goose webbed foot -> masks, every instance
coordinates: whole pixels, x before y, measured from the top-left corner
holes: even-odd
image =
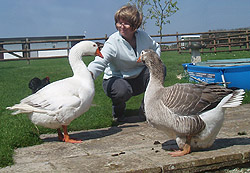
[[[169,153],[172,157],[176,157],[183,156],[190,153],[191,151],[191,144],[190,146],[191,140],[191,136],[187,136],[186,138],[186,142],[182,150],[179,150]]]
[[[77,140],[69,137],[69,135],[64,135],[64,139],[63,140],[64,142],[73,143],[82,143],[82,140]]]
[[[59,128],[58,130],[57,128],[58,135],[58,139],[61,141],[71,143],[80,143],[83,141],[81,140],[77,140],[69,137],[68,131],[67,130],[67,126],[62,126],[64,134],[64,136]]]
[[[62,127],[64,132],[64,137],[63,141],[65,142],[74,143],[80,143],[83,141],[81,140],[71,139],[68,134],[67,128],[68,127],[63,125]]]
[[[169,153],[169,155],[173,156],[171,157],[176,157],[183,156],[190,153],[191,151],[191,146],[189,144],[185,144],[183,148],[183,150],[179,150],[172,152]]]

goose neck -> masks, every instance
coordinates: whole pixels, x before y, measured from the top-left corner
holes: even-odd
[[[164,82],[164,71],[162,67],[162,69],[160,68],[155,67],[155,68],[150,69],[150,79],[155,83],[159,84],[163,86]]]
[[[88,71],[86,66],[82,60],[82,56],[81,52],[77,51],[71,51],[69,55],[69,62],[71,67],[74,74],[74,75],[77,74],[86,73],[86,71]]]

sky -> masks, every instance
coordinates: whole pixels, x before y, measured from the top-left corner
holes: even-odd
[[[63,36],[86,35],[86,38],[91,38],[104,37],[106,33],[108,36],[115,32],[114,17],[115,12],[122,6],[127,4],[128,0],[0,0],[0,14],[1,18],[0,23],[0,38],[27,37],[58,36]],[[237,28],[250,27],[250,0],[177,0],[179,9],[176,13],[169,18],[170,24],[164,25],[163,34],[173,34],[177,32],[181,33],[200,32],[206,32],[210,30],[227,29],[233,29]],[[149,19],[146,26],[146,32],[151,35],[157,35],[159,29],[155,26],[154,21]]]

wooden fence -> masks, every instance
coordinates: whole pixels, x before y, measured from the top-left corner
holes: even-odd
[[[37,59],[58,58],[64,58],[68,56],[70,48],[78,42],[85,40],[87,40],[98,41],[103,42],[108,39],[107,35],[104,36],[106,37],[98,38],[93,38],[87,39],[83,36],[69,36],[47,37],[41,37],[19,38],[9,38],[1,39],[0,37],[0,61],[17,60],[21,60],[26,59],[28,60],[33,59]],[[50,53],[58,51],[60,51],[63,50],[67,53],[59,53],[59,55],[39,56],[35,56],[40,52],[46,52]],[[7,49],[8,45],[14,45],[14,47],[20,47],[22,48]],[[32,48],[32,45],[38,45],[36,44],[44,45],[37,48]],[[4,55],[9,54],[14,58],[10,58],[6,59]],[[46,46],[45,47],[43,46],[50,43],[50,47]],[[55,46],[60,43],[62,43],[61,46]],[[32,53],[36,54],[32,56]]]
[[[249,42],[250,30],[232,30],[230,31],[211,31],[207,32],[191,33],[179,34],[178,32],[175,34],[171,34],[163,35],[162,38],[175,37],[175,40],[161,42],[162,46],[162,51],[177,51],[180,53],[191,53],[191,49],[181,45],[184,43],[189,43],[186,45],[190,45],[193,42],[199,43],[202,47],[200,50],[201,53],[211,53],[224,52],[241,51],[246,50],[244,51],[249,51]],[[196,36],[194,35],[199,35],[200,37],[196,39],[190,39],[184,40],[180,38],[182,37],[187,36]],[[152,37],[161,37],[158,35],[152,35]]]
[[[161,35],[150,35],[156,40],[162,37],[161,47],[162,45],[162,51],[177,51],[180,53],[191,53],[191,49],[190,47],[191,43],[195,43],[201,45],[200,52],[203,53],[231,52],[234,51],[249,51],[249,40],[250,30],[233,30],[229,31],[214,31],[194,33],[180,33]],[[70,48],[76,43],[83,40],[87,40],[98,41],[104,43],[108,38],[106,34],[103,38],[89,38],[87,39],[82,36],[74,36],[52,37],[42,37],[20,38],[12,38],[0,39],[0,61],[27,59],[61,58],[67,57]],[[64,49],[64,55],[38,56],[37,52],[50,51],[59,51]],[[48,44],[52,45],[51,47],[41,48],[32,48],[36,44]],[[19,45],[20,49],[7,49],[8,45]],[[14,58],[8,59],[4,56],[7,54],[11,55]],[[63,47],[58,47],[55,45],[59,43],[63,43]],[[35,51],[36,55],[32,55]],[[197,36],[196,38],[191,36]],[[191,37],[188,39],[186,38]]]

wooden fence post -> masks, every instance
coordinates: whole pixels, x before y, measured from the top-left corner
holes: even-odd
[[[201,41],[201,45],[202,45],[200,52],[201,53],[203,54],[203,49],[204,41],[202,40],[203,38],[202,34],[200,37]]]
[[[213,40],[214,48],[214,53],[216,53],[216,37],[214,35],[214,42]]]
[[[109,40],[108,39],[108,37],[106,33],[105,35],[105,41]]]
[[[4,59],[4,53],[2,52],[0,52],[0,59]],[[3,46],[4,45],[0,44],[0,50],[3,50]]]
[[[231,52],[231,41],[230,34],[228,34],[228,44],[229,52]]]
[[[30,43],[27,42],[29,41],[27,37],[24,44],[22,44],[22,49],[24,50],[23,53],[23,57],[26,58],[30,58],[30,50],[29,52],[30,48]]]
[[[67,44],[67,56],[69,56],[70,47],[69,36],[66,36]]]
[[[176,39],[177,43],[176,41],[177,45],[178,52],[180,55],[181,51],[180,44],[179,43],[178,32],[176,32]]]
[[[209,39],[209,45],[212,45],[212,42],[210,38],[212,38],[211,31],[210,29],[209,31],[208,37]],[[213,46],[209,47],[211,53],[212,47]]]
[[[246,49],[249,49],[249,37],[248,33],[249,33],[247,29],[246,32]]]

